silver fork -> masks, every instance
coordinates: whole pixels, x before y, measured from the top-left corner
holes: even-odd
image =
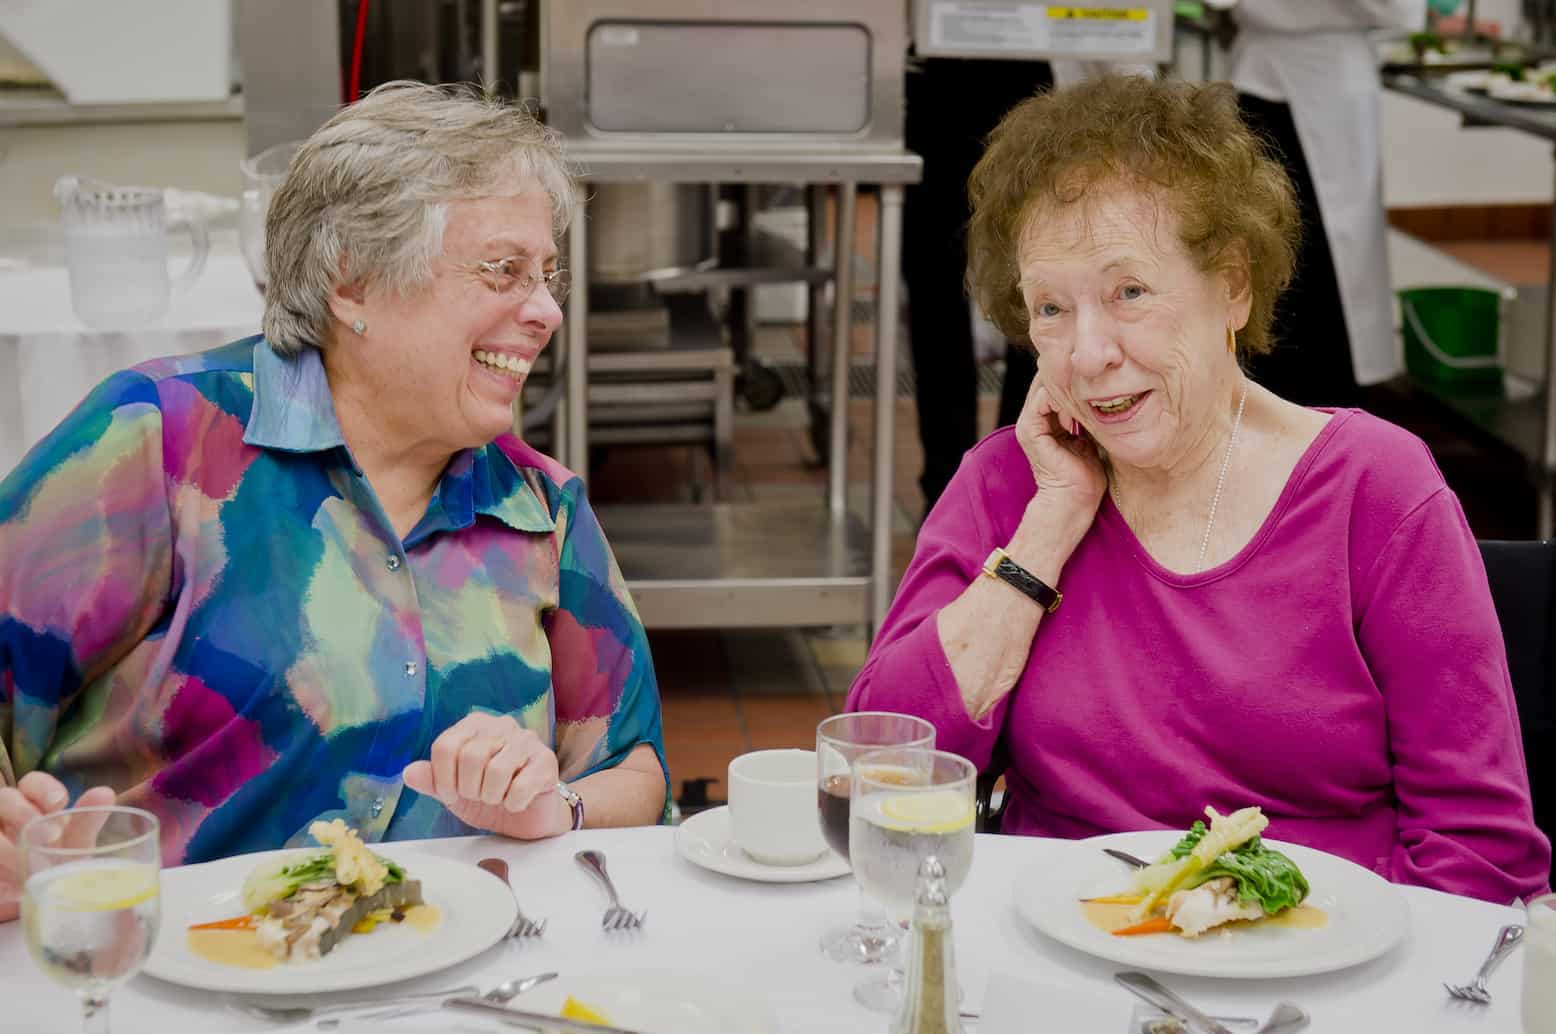
[[[522,937],[539,937],[543,935],[548,920],[543,920],[537,923],[525,916],[518,902],[517,893],[513,888],[509,880],[509,871],[507,863],[501,858],[491,857],[479,861],[477,866],[495,876],[508,886],[514,897],[516,910],[516,917],[505,938]]]
[[[1485,982],[1499,963],[1521,942],[1525,931],[1523,925],[1509,924],[1502,927],[1495,944],[1477,973],[1473,983],[1469,985],[1454,985],[1445,983],[1444,988],[1455,998],[1481,1004],[1490,1004],[1491,997]]]
[[[623,907],[616,890],[607,872],[605,857],[600,851],[586,850],[575,853],[574,857],[604,888],[610,899],[610,904],[602,918],[602,928],[608,930],[638,929],[646,918],[646,912],[633,912]]]

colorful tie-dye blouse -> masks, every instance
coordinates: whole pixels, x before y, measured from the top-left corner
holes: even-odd
[[[259,337],[205,353],[147,363],[105,381],[0,484],[0,781],[11,783],[35,768],[52,772],[75,792],[102,782],[161,818],[166,862],[191,862],[299,842],[312,820],[342,817],[371,841],[471,833],[437,801],[403,787],[405,764],[428,756],[434,737],[474,710],[510,715],[555,748],[564,780],[614,766],[639,744],[651,744],[663,765],[659,697],[645,633],[578,477],[510,435],[452,459],[418,525],[402,542],[344,444],[318,352],[283,360]]]

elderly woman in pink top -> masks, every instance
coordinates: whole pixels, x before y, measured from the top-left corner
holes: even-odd
[[[909,711],[935,723],[939,745],[986,766],[998,745],[1008,754],[1006,832],[1075,838],[1126,830],[1187,826],[1208,803],[1223,811],[1256,803],[1271,817],[1270,835],[1340,854],[1390,879],[1503,902],[1545,888],[1551,847],[1533,823],[1515,706],[1500,632],[1474,537],[1424,444],[1406,432],[1358,410],[1301,409],[1249,381],[1239,358],[1269,350],[1273,305],[1290,277],[1299,218],[1287,177],[1240,121],[1231,88],[1110,77],[1024,101],[998,126],[971,180],[970,278],[981,304],[1009,336],[1030,338],[1041,370],[1019,420],[973,448],[923,528],[899,594],[848,697],[849,708]]]

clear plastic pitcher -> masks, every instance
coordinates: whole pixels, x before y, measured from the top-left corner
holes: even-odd
[[[172,294],[185,292],[197,281],[206,263],[210,246],[204,220],[180,217],[170,219],[162,191],[145,188],[116,186],[73,174],[56,181],[55,194],[61,206],[72,303],[76,315],[91,328],[108,331],[130,330],[155,325],[166,314]],[[169,273],[168,235],[175,228],[188,231],[194,248],[188,264],[175,282]]]
[[[289,141],[271,147],[240,162],[243,186],[239,217],[239,233],[242,252],[257,287],[263,296],[268,280],[265,253],[265,223],[271,199],[286,177],[292,159],[303,141]]]

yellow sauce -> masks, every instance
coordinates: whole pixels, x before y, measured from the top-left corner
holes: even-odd
[[[187,935],[187,944],[192,953],[208,961],[223,965],[254,969],[274,968],[280,961],[262,945],[255,930],[188,930]]]
[[[422,904],[413,906],[405,911],[404,925],[408,926],[422,933],[428,933],[434,930],[440,925],[442,916],[440,910],[435,906]]]
[[[1246,928],[1260,926],[1272,926],[1296,929],[1320,929],[1328,924],[1329,918],[1325,910],[1305,904],[1264,919],[1229,923],[1213,929]],[[1081,901],[1080,906],[1083,915],[1092,926],[1109,933],[1132,924],[1132,905]]]
[[[1278,926],[1299,929],[1319,929],[1328,925],[1329,919],[1328,913],[1317,907],[1305,904],[1285,911],[1262,921],[1262,925]]]
[[[1109,932],[1132,924],[1131,914],[1134,906],[1125,904],[1115,904],[1087,901],[1081,901],[1080,906],[1084,916],[1094,927]]]

